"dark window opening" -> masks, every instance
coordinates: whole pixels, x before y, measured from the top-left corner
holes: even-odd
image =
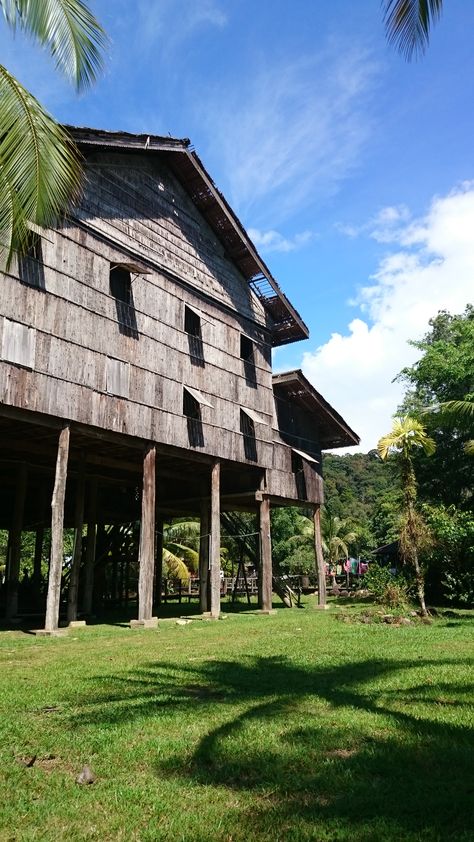
[[[245,458],[252,461],[258,461],[255,429],[254,421],[242,410],[240,410],[240,429],[243,436]]]
[[[193,311],[192,309],[185,305],[185,331],[188,336],[188,344],[191,363],[201,367],[205,366],[204,354],[201,330],[201,320],[198,314]]]
[[[183,391],[183,413],[187,419],[188,436],[189,444],[194,447],[204,447],[204,438],[200,404],[185,388]]]
[[[118,324],[120,333],[133,338],[138,339],[138,331],[133,296],[131,277],[130,271],[120,266],[113,266],[110,271],[110,291],[115,300]]]
[[[243,361],[244,367],[244,373],[247,385],[253,388],[257,388],[256,370],[254,356],[254,345],[253,341],[241,333],[240,340],[240,356]]]
[[[44,291],[46,290],[44,272],[41,237],[35,232],[29,230],[27,238],[27,248],[25,254],[18,257],[19,280],[24,284]]]
[[[299,454],[292,451],[292,471],[295,477],[296,488],[298,499],[303,500],[307,500],[307,492],[303,458]]]

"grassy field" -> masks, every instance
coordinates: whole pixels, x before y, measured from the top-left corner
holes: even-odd
[[[276,840],[472,840],[474,835],[472,687],[468,686],[473,652],[472,619],[468,612],[447,614],[430,625],[400,626],[339,621],[337,608],[318,613],[309,602],[302,610],[280,610],[269,618],[241,611],[218,622],[195,620],[184,626],[165,620],[157,630],[131,631],[123,625],[97,625],[58,639],[39,639],[21,632],[0,632],[1,681],[0,690],[0,840],[132,840],[241,841]],[[75,780],[83,765],[88,763],[97,777],[93,786],[79,786]],[[31,768],[22,764],[37,755]],[[348,607],[349,617],[359,609]]]

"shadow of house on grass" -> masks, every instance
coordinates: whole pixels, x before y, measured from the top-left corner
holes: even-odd
[[[81,724],[117,724],[134,719],[153,718],[156,724],[172,710],[202,721],[202,736],[186,750],[161,756],[154,767],[157,775],[221,788],[224,808],[226,792],[252,792],[257,805],[249,812],[230,812],[227,821],[237,823],[241,836],[245,829],[249,838],[378,840],[384,839],[470,840],[474,831],[472,812],[472,781],[473,731],[459,724],[459,712],[468,705],[466,685],[410,683],[410,670],[423,668],[429,676],[434,668],[445,665],[461,668],[467,661],[406,661],[374,660],[340,666],[298,667],[279,657],[204,662],[196,666],[153,663],[131,675],[99,678],[93,703],[78,700]],[[442,723],[439,711],[449,709],[448,721]],[[317,828],[324,825],[326,835],[319,836]]]

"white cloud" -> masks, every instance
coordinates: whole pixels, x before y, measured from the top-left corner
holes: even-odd
[[[255,228],[249,228],[248,233],[255,246],[263,253],[282,252],[286,253],[294,251],[304,247],[317,237],[316,233],[308,230],[298,233],[293,236],[288,238],[284,236],[276,230],[262,231]]]
[[[141,48],[157,50],[157,45],[161,59],[168,57],[185,41],[192,37],[199,29],[206,27],[223,28],[227,23],[227,16],[217,0],[181,0],[177,5],[176,0],[162,0],[158,3],[151,3],[147,0],[139,0],[138,7],[138,21],[137,30]]]
[[[425,219],[399,230],[398,236],[400,249],[386,256],[381,262],[370,284],[360,290],[357,302],[365,318],[356,318],[350,323],[346,334],[334,333],[328,342],[303,356],[303,370],[315,385],[342,414],[350,425],[361,435],[361,450],[367,450],[375,446],[379,437],[390,429],[392,416],[403,396],[403,385],[391,382],[401,369],[417,360],[419,352],[408,344],[408,340],[420,338],[428,329],[428,320],[442,308],[455,313],[463,311],[466,305],[474,299],[474,184],[467,184],[444,197],[435,198]]]
[[[315,55],[286,58],[267,56],[258,67],[240,76],[238,87],[225,87],[226,82],[220,82],[206,94],[206,115],[209,145],[228,181],[225,191],[240,214],[264,224],[269,215],[273,225],[281,224],[292,212],[333,193],[341,182],[357,165],[362,147],[369,136],[371,127],[367,106],[368,93],[373,88],[377,67],[368,52],[334,42],[325,50]]]
[[[358,226],[353,224],[341,223],[336,223],[335,227],[342,234],[351,239],[353,239],[367,233],[371,238],[381,243],[389,243],[402,241],[402,237],[406,232],[406,225],[410,218],[410,210],[404,205],[390,206],[382,208],[370,219],[366,222]]]

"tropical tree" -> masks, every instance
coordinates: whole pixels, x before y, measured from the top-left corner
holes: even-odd
[[[333,515],[326,506],[323,512],[321,527],[323,552],[328,562],[333,565],[341,558],[347,559],[349,555],[349,545],[353,543],[357,540],[357,532],[348,527],[348,520]]]
[[[393,43],[397,48],[408,60],[424,53],[428,45],[432,26],[441,16],[443,4],[443,0],[383,0],[384,22],[389,43]]]
[[[428,409],[427,412],[433,412],[435,416],[440,422],[462,430],[469,429],[469,434],[472,433],[474,426],[474,395],[470,394],[463,400],[453,400],[444,402],[433,408]],[[474,456],[474,438],[468,440],[463,443],[463,447],[464,451],[467,455]]]
[[[385,461],[391,454],[397,458],[400,469],[403,493],[403,519],[400,537],[400,545],[403,559],[411,565],[414,571],[417,594],[422,614],[427,617],[424,590],[424,578],[419,558],[419,552],[427,542],[427,529],[422,517],[416,509],[417,495],[417,485],[413,462],[413,454],[419,448],[428,456],[434,453],[436,446],[434,440],[428,436],[422,424],[411,416],[403,416],[395,419],[391,432],[380,439],[378,443],[378,451],[381,458]]]
[[[30,229],[36,226],[46,227],[56,224],[71,203],[79,198],[81,183],[81,159],[67,131],[52,118],[38,101],[4,66],[0,65],[0,255],[1,263],[8,267],[15,252],[25,254],[29,246]],[[77,91],[83,90],[93,83],[102,66],[102,52],[106,42],[105,33],[83,0],[0,0],[0,8],[6,22],[12,29],[22,30],[50,52],[58,68],[74,85]]]
[[[163,537],[163,558],[165,573],[168,577],[185,581],[189,579],[191,572],[197,572],[199,564],[200,523],[198,519],[192,519],[180,518],[165,526]]]

